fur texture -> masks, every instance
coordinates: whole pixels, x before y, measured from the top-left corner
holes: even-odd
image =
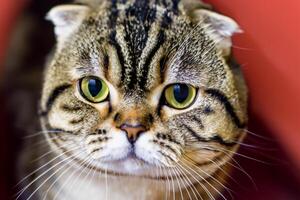
[[[212,199],[221,194],[229,168],[227,164],[238,147],[245,134],[244,129],[247,122],[247,93],[240,70],[229,65],[231,41],[232,34],[240,31],[236,23],[230,18],[205,10],[209,7],[197,1],[158,0],[131,0],[93,1],[81,1],[77,4],[57,7],[49,11],[48,18],[54,22],[57,39],[57,45],[54,55],[46,67],[40,108],[41,122],[49,147],[46,147],[49,153],[40,159],[40,166],[46,164],[46,168],[34,174],[31,184],[24,187],[26,192],[34,185],[30,193],[23,192],[24,198],[72,200],[93,199]],[[175,83],[182,83],[191,85],[197,89],[197,95],[192,105],[185,109],[175,109],[165,104],[162,100],[165,87]],[[97,76],[106,82],[110,91],[108,100],[97,104],[89,102],[80,95],[78,80],[88,76]],[[132,146],[121,127],[124,122],[141,123],[145,129]]]

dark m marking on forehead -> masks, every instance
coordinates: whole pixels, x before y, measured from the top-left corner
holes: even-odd
[[[150,7],[149,0],[136,0],[132,6],[128,7],[125,12],[127,20],[124,20],[125,35],[124,38],[127,44],[130,55],[131,61],[131,69],[127,75],[130,81],[127,85],[128,89],[133,89],[135,84],[137,81],[136,73],[137,75],[137,67],[141,57],[143,51],[147,44],[149,30],[156,17],[156,10],[154,7]]]
[[[164,30],[168,28],[168,26],[172,23],[172,19],[169,17],[169,13],[170,14],[168,10],[166,10],[162,18],[160,26],[160,30],[157,36],[155,45],[150,52],[146,60],[142,70],[143,70],[141,74],[143,75],[140,77],[139,78],[139,86],[141,89],[145,89],[145,87],[147,84],[147,79],[149,71],[149,67],[152,60],[154,56],[162,45],[163,45],[165,38],[165,34]]]
[[[162,17],[158,18],[156,18],[157,22],[159,19],[160,23],[160,30],[159,30],[157,35],[151,36],[153,35],[148,35],[148,36],[145,41],[145,46],[148,39],[148,37],[156,37],[154,46],[152,48],[144,59],[145,60],[142,67],[139,70],[137,80],[132,79],[131,81],[131,85],[134,85],[134,81],[138,83],[139,89],[144,90],[145,90],[145,86],[147,85],[147,80],[149,71],[149,67],[151,62],[153,58],[156,54],[160,47],[164,44],[165,40],[165,33],[164,31],[169,28],[170,24],[172,23],[172,19],[170,16],[171,13],[175,14],[175,9],[177,15],[177,6],[178,2],[173,3],[171,7],[164,1],[163,0],[163,4],[165,7],[165,11]],[[150,48],[152,47],[147,47]]]
[[[109,18],[108,27],[110,28],[111,32],[109,36],[109,43],[115,47],[120,62],[121,72],[120,80],[126,90],[132,90],[138,88],[144,90],[147,80],[149,70],[149,66],[156,53],[164,42],[165,36],[164,31],[172,22],[170,15],[172,13],[176,15],[178,14],[178,0],[158,0],[154,1],[146,0],[136,0],[131,2],[130,5],[127,1],[115,0],[111,2],[111,10]],[[147,47],[148,37],[156,37],[155,42],[147,56],[141,56]],[[160,29],[157,35],[149,35],[150,29],[154,23],[154,22],[159,20],[161,22]],[[158,6],[165,9],[164,14],[157,19]],[[123,30],[121,38],[117,38],[120,30]]]
[[[109,37],[109,41],[110,45],[114,47],[116,50],[117,55],[119,60],[119,62],[121,66],[121,75],[120,80],[124,80],[125,76],[125,68],[124,64],[125,60],[122,50],[121,46],[119,44],[116,40],[116,32],[117,31],[113,30],[110,35]]]
[[[118,58],[120,62],[121,68],[121,80],[123,80],[125,76],[125,70],[124,63],[125,61],[124,56],[122,52],[121,46],[119,44],[116,40],[116,25],[119,14],[119,10],[117,8],[117,0],[113,0],[111,4],[111,10],[109,18],[108,26],[111,31],[110,35],[109,36],[109,42],[116,50]]]
[[[139,80],[138,84],[140,89],[145,89],[145,87],[147,84],[147,79],[149,71],[149,67],[152,60],[152,59],[159,49],[162,44],[164,43],[165,35],[163,31],[164,30],[160,30],[160,31],[157,37],[155,46],[154,46],[150,52],[150,53],[146,59],[145,63],[142,69],[141,76],[138,80]]]

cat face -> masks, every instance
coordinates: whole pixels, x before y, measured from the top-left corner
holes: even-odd
[[[125,4],[104,2],[97,8],[82,6],[62,6],[50,11],[49,18],[55,23],[58,42],[56,51],[46,71],[41,105],[43,113],[41,120],[43,128],[49,131],[46,136],[52,148],[70,157],[81,167],[112,173],[150,177],[179,175],[194,170],[206,177],[212,174],[228,161],[244,135],[243,130],[246,120],[246,96],[244,91],[240,91],[238,86],[239,82],[225,58],[229,53],[228,45],[235,23],[226,18],[207,11],[195,10],[194,17],[187,16],[183,5],[165,5],[161,4],[153,5],[141,4],[137,1]],[[57,133],[50,132],[55,129]]]

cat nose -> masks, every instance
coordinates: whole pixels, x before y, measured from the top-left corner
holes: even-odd
[[[135,125],[129,124],[124,124],[120,126],[120,129],[126,132],[126,134],[128,141],[132,144],[134,144],[138,138],[142,133],[146,131],[146,127],[140,124]]]

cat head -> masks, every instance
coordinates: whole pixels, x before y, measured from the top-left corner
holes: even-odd
[[[196,165],[202,168],[209,175],[220,167],[213,162],[218,158],[220,166],[224,164],[238,147],[238,143],[243,137],[243,131],[246,121],[246,93],[240,89],[241,77],[237,78],[227,61],[230,54],[231,36],[240,30],[235,22],[229,18],[204,9],[200,4],[187,4],[183,2],[171,1],[167,4],[163,1],[156,4],[138,0],[130,2],[116,1],[104,1],[96,6],[86,5],[66,5],[55,7],[49,12],[48,17],[54,23],[57,40],[56,50],[46,69],[41,104],[42,114],[41,121],[50,145],[56,150],[74,158],[77,163],[100,171],[154,177],[159,173],[165,177],[167,171],[178,167],[187,169]]]

